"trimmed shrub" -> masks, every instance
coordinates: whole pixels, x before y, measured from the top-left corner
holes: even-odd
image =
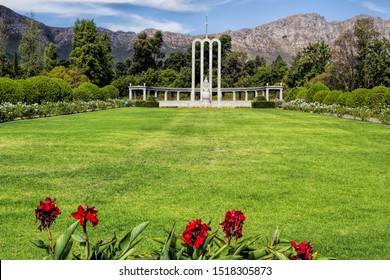
[[[23,82],[23,89],[26,95],[25,97],[28,104],[32,104],[36,103],[41,104],[45,102],[55,102],[59,101],[58,98],[58,94],[61,90],[57,82],[53,81],[51,78],[43,76],[32,77],[27,79]]]
[[[313,101],[316,102],[323,103],[323,101],[331,91],[329,90],[321,90],[317,92],[313,97]]]
[[[101,89],[103,100],[111,99],[115,99],[119,97],[119,91],[115,86],[111,85],[108,85],[102,88]]]
[[[2,103],[9,102],[11,103],[24,102],[23,88],[19,80],[15,80],[8,78],[0,78],[0,104]]]
[[[98,100],[102,99],[102,94],[101,90],[98,86],[88,82],[81,84],[78,88],[74,89],[73,90],[73,99],[76,100],[85,101]]]
[[[315,94],[320,91],[323,90],[328,90],[329,92],[329,88],[324,84],[320,82],[318,82],[316,83],[308,89],[306,97],[306,101],[308,102],[312,102]]]
[[[136,101],[135,103],[135,107],[157,107],[158,109],[159,105],[159,102],[155,101]]]
[[[255,101],[267,101],[265,96],[261,95],[258,95],[255,99]]]
[[[306,100],[308,91],[309,90],[303,87],[298,87],[297,90],[298,88],[298,92],[296,94],[295,99],[302,99]]]
[[[51,78],[51,82],[52,81],[57,84],[57,85],[59,88],[59,90],[56,95],[57,96],[57,100],[54,101],[58,102],[56,101],[61,101],[68,102],[72,100],[72,89],[69,83],[68,83],[62,79],[58,78]]]
[[[276,107],[275,102],[269,101],[253,101],[252,104],[252,108],[274,108]]]
[[[347,98],[346,102],[346,106],[353,108],[364,106],[366,98],[368,94],[369,90],[367,89],[360,88],[351,92],[351,93]]]
[[[371,89],[367,92],[367,94],[364,105],[372,109],[382,107],[383,103],[384,103],[383,100],[385,93],[389,90],[385,87],[383,86],[379,86]]]
[[[351,94],[350,92],[345,92],[341,93],[337,99],[337,104],[342,106],[346,106],[347,102],[347,100]]]
[[[337,104],[337,101],[339,97],[342,93],[343,92],[336,90],[332,90],[334,91],[330,91],[324,99],[322,103],[328,105]]]
[[[387,92],[385,92],[383,98],[382,103],[386,105],[390,105],[390,87],[389,89],[388,87]]]

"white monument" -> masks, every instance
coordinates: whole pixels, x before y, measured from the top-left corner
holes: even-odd
[[[198,39],[193,40],[192,47],[192,82],[191,97],[191,101],[195,101],[196,81],[195,83],[196,73],[196,69],[195,65],[196,59],[196,45],[199,41],[201,47],[200,56],[200,94],[200,100],[203,101],[203,100],[212,101],[212,97],[213,89],[212,87],[213,83],[213,51],[214,43],[217,43],[218,49],[218,62],[217,68],[218,72],[217,89],[216,88],[217,96],[217,100],[221,101],[222,97],[221,88],[221,44],[220,40],[216,38],[209,40],[207,32],[208,21],[206,19],[206,35],[204,39]],[[204,78],[204,62],[205,52],[204,48],[206,43],[210,44],[209,45],[209,79]]]

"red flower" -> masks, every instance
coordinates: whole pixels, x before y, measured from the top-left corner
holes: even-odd
[[[74,213],[71,213],[71,216],[76,219],[79,219],[80,221],[80,225],[84,227],[86,223],[87,220],[89,220],[92,224],[93,227],[97,225],[98,223],[97,213],[98,211],[93,209],[95,208],[92,206],[85,205],[85,207],[82,207],[80,204],[78,207],[78,211]]]
[[[236,239],[242,237],[242,231],[243,223],[246,219],[243,213],[239,210],[234,210],[226,212],[225,219],[224,221],[220,223],[225,233],[225,238],[232,237],[232,236]]]
[[[187,245],[192,246],[190,247],[195,246],[195,248],[199,248],[203,245],[205,240],[208,235],[208,231],[212,229],[205,223],[203,225],[200,219],[196,220],[194,220],[190,221],[186,228],[183,232],[181,237]]]
[[[306,242],[304,241],[302,242],[298,245],[295,241],[291,241],[290,243],[295,250],[296,254],[291,256],[290,259],[293,260],[312,260],[313,248],[312,244],[309,243],[311,242]]]
[[[41,232],[43,228],[50,228],[50,227],[55,221],[55,220],[61,213],[60,209],[57,207],[56,203],[56,199],[52,200],[50,198],[46,198],[44,202],[40,200],[40,205],[34,211],[36,217],[36,221],[40,221],[41,222],[38,228]]]

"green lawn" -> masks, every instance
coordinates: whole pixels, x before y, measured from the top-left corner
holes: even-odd
[[[390,126],[340,119],[326,116],[278,110],[232,109],[164,109],[125,108],[114,110],[30,120],[17,121],[0,124],[0,259],[41,259],[44,255],[29,240],[46,239],[46,232],[38,232],[33,209],[47,196],[55,197],[62,214],[51,228],[55,238],[75,220],[70,215],[81,204],[94,205],[99,211],[99,225],[88,232],[93,243],[102,238],[110,238],[114,232],[120,237],[135,225],[147,220],[152,222],[143,235],[144,239],[138,248],[139,252],[157,248],[151,237],[165,237],[164,229],[170,229],[176,220],[178,231],[183,230],[188,220],[198,218],[212,221],[211,229],[217,229],[227,210],[235,209],[242,210],[247,217],[243,232],[245,236],[261,234],[267,239],[278,225],[282,230],[282,237],[299,241],[310,240],[322,256],[330,256],[342,259],[390,259]]]

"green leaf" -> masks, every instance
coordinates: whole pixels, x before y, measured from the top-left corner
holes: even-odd
[[[176,223],[174,223],[173,227],[170,233],[169,234],[167,239],[163,247],[162,252],[160,256],[160,260],[169,260],[171,259],[169,254],[171,243],[172,237],[174,236],[174,232],[176,227]]]
[[[283,254],[275,250],[273,250],[271,249],[272,254],[279,260],[288,260],[288,258]]]
[[[119,244],[119,248],[121,251],[125,251],[129,249],[131,245],[134,241],[142,232],[148,225],[149,223],[149,221],[145,222],[144,222],[134,228],[121,240]]]
[[[77,221],[69,227],[57,240],[55,245],[54,252],[54,257],[53,255],[54,260],[65,259],[66,257],[67,256],[63,256],[63,254],[71,238],[79,223],[79,221]]]
[[[80,243],[86,242],[86,240],[83,236],[79,235],[77,235],[73,234],[72,237],[73,240]]]
[[[49,248],[51,247],[43,242],[45,241],[39,240],[35,241],[35,242],[33,241],[29,241],[32,243],[36,246],[40,248],[47,249],[45,248]]]
[[[250,253],[249,255],[251,260],[257,260],[267,255],[268,254],[265,248],[260,248],[262,249],[259,249]]]

